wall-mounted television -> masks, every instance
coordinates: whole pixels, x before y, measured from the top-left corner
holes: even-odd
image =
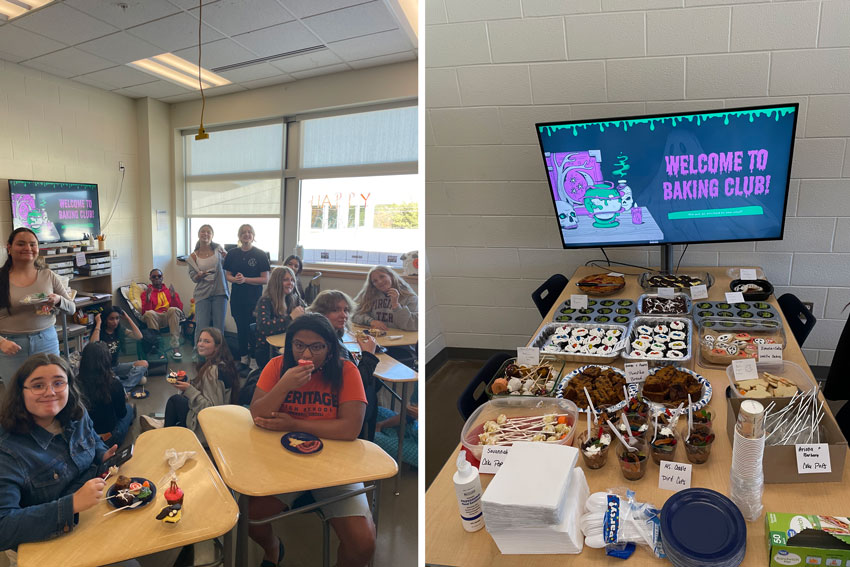
[[[97,184],[81,183],[16,180],[9,180],[13,228],[27,227],[33,230],[41,243],[66,242],[83,240],[86,234],[100,234],[100,226]]]
[[[798,107],[798,103],[641,116],[539,123],[536,127],[564,248],[574,248],[738,241],[778,240],[783,234]]]

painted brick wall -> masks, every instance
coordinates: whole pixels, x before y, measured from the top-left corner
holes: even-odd
[[[847,313],[841,310],[850,300],[850,1],[610,0],[432,0],[426,1],[426,231],[428,263],[427,359],[446,347],[511,348],[526,342],[540,320],[529,294],[553,272],[570,275],[576,267],[601,256],[598,250],[563,251],[551,220],[552,208],[533,126],[535,122],[742,106],[781,102],[799,102],[800,112],[784,241],[690,246],[682,265],[762,265],[779,294],[789,291],[814,304],[818,323],[803,349],[810,364],[829,365]],[[610,258],[646,266],[660,263],[655,248],[610,249]]]
[[[138,175],[137,158],[137,124],[134,103],[132,99],[0,60],[0,178],[85,182],[98,184],[101,225],[105,222],[115,202],[120,182],[119,161],[123,161],[126,168],[123,191],[114,216],[104,232],[107,236],[107,247],[118,251],[118,258],[113,260],[112,284],[114,288],[134,280],[140,274],[147,274],[147,269],[139,268],[133,258],[139,239]],[[0,237],[4,241],[12,229],[9,192],[5,190],[0,195]]]

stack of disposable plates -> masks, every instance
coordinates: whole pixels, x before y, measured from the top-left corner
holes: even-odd
[[[503,554],[547,554],[580,553],[584,544],[578,521],[589,492],[583,470],[575,467],[578,452],[574,447],[545,443],[514,443],[507,458],[482,497],[482,505],[486,528]]]
[[[712,490],[701,488],[691,488],[679,492],[670,497],[664,505],[661,514],[661,533],[664,550],[669,560],[677,567],[737,567],[743,561],[746,551],[746,523],[737,506],[725,496]]]

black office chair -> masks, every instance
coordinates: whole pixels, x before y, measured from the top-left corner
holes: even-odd
[[[531,294],[533,300],[542,318],[546,316],[568,283],[568,278],[561,274],[554,274]]]
[[[799,346],[802,348],[804,342],[814,327],[817,321],[815,317],[809,309],[801,302],[799,298],[790,293],[786,293],[778,298],[778,302],[785,317]]]
[[[823,389],[824,396],[829,400],[850,400],[850,318],[848,318],[838,341],[835,352]],[[850,426],[850,402],[845,407],[845,418]]]
[[[509,353],[498,353],[490,358],[479,370],[469,383],[457,400],[457,408],[463,419],[467,420],[473,412],[487,401],[486,386],[489,381],[495,374],[503,363],[515,354]]]

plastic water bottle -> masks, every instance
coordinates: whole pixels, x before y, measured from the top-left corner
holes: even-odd
[[[764,486],[763,457],[765,441],[764,418],[764,406],[755,400],[745,400],[741,404],[735,429],[730,477],[730,498],[736,504],[747,521],[754,521],[759,518],[763,509],[762,500]]]

